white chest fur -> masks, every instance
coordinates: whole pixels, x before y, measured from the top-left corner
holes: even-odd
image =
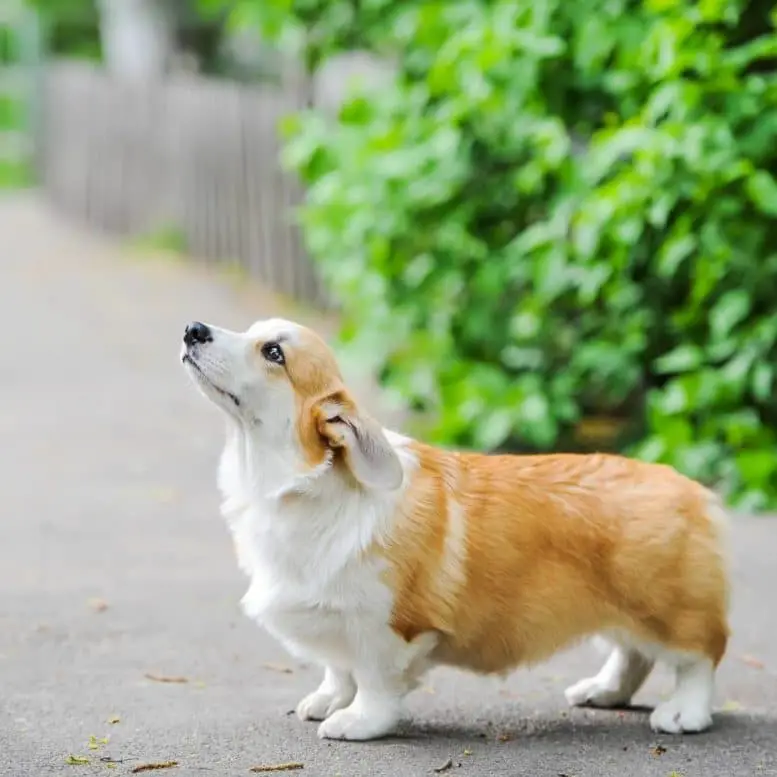
[[[239,564],[251,581],[241,603],[246,614],[267,629],[292,652],[304,658],[336,665],[350,665],[371,641],[370,635],[386,631],[393,606],[393,594],[383,581],[385,562],[378,556],[363,553],[384,533],[396,506],[397,495],[373,495],[352,490],[344,500],[342,485],[326,465],[318,472],[300,477],[294,462],[282,460],[270,450],[256,451],[241,430],[231,432],[220,465],[219,482],[224,498],[222,510],[233,536]]]

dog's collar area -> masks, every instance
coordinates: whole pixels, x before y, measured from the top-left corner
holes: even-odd
[[[281,500],[285,497],[292,495],[303,495],[309,492],[314,482],[325,473],[331,469],[334,458],[333,452],[328,449],[325,459],[317,465],[308,471],[299,473],[293,476],[288,483],[266,494],[266,498],[273,500]]]
[[[182,363],[191,365],[191,366],[198,374],[204,382],[205,382],[216,391],[229,399],[234,403],[236,407],[240,407],[240,399],[230,392],[218,386],[211,381],[196,362],[188,353],[184,353],[181,358]]]

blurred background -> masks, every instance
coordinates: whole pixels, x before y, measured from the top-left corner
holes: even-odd
[[[337,314],[343,351],[378,378],[390,400],[409,410],[409,429],[439,443],[495,451],[615,450],[666,463],[721,489],[743,511],[777,507],[777,222],[777,14],[772,2],[654,0],[394,2],[383,0],[3,0],[0,27],[0,186],[9,193],[33,186],[61,217],[122,240],[142,241],[251,278],[305,306]]]
[[[777,622],[767,605],[777,584],[774,520],[746,515],[777,510],[777,16],[772,2],[720,0],[68,0],[0,0],[0,315],[4,324],[0,368],[0,775],[11,777],[106,767],[121,773],[164,766],[181,775],[244,775],[253,764],[304,763],[305,774],[391,776],[461,769],[488,775],[567,774],[579,777],[777,775]],[[365,748],[321,742],[288,711],[320,682],[318,667],[299,663],[239,612],[245,584],[219,513],[215,474],[223,437],[222,418],[191,386],[177,359],[184,325],[195,318],[236,329],[275,314],[303,321],[334,340],[351,390],[383,421],[442,445],[490,451],[618,451],[669,464],[722,490],[739,513],[732,534],[734,587],[731,646],[720,670],[713,737],[656,737],[644,711],[566,710],[562,690],[601,665],[596,651],[578,649],[502,681],[439,669],[408,702],[409,735]],[[669,673],[657,671],[638,699],[652,705],[672,686]]]

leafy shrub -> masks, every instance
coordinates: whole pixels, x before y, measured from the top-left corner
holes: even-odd
[[[313,65],[339,48],[361,46],[396,58],[397,76],[384,90],[353,94],[334,122],[312,111],[290,121],[287,159],[309,185],[303,216],[308,244],[344,305],[344,339],[373,359],[386,385],[433,415],[431,434],[437,441],[487,449],[615,448],[664,463],[724,489],[741,508],[777,506],[777,405],[774,382],[777,351],[777,100],[775,15],[770,3],[721,0],[619,0],[507,2],[315,2],[265,2],[277,33],[289,22],[304,33]]]

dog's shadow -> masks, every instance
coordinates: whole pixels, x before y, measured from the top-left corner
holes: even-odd
[[[662,748],[655,743],[698,743],[708,747],[721,739],[734,740],[762,731],[765,735],[773,729],[772,721],[740,713],[730,712],[716,712],[712,729],[705,732],[680,736],[654,733],[649,727],[649,716],[654,708],[648,705],[636,705],[604,709],[588,706],[581,706],[563,714],[548,713],[523,716],[518,713],[501,713],[494,719],[481,718],[468,724],[452,720],[424,721],[419,717],[406,720],[395,735],[377,742],[412,743],[427,743],[442,741],[465,743],[490,742],[505,746],[512,744],[520,746],[530,742],[551,742],[560,746],[585,744],[585,740],[598,745],[617,745],[625,750],[631,743],[638,747],[655,745],[658,753]]]
[[[518,774],[575,777],[620,777],[631,774],[677,774],[686,777],[706,777],[710,775],[777,774],[774,721],[767,715],[717,711],[712,729],[704,733],[680,736],[654,733],[649,726],[651,707],[641,706],[607,710],[583,707],[563,712],[546,708],[530,715],[515,709],[501,710],[484,702],[485,710],[465,721],[455,707],[439,711],[431,720],[427,714],[408,717],[395,736],[367,742],[331,743],[335,753],[366,748],[365,759],[376,764],[413,764],[413,774],[455,773],[470,768],[470,773],[512,777]],[[374,774],[387,774],[385,770],[376,770]]]

